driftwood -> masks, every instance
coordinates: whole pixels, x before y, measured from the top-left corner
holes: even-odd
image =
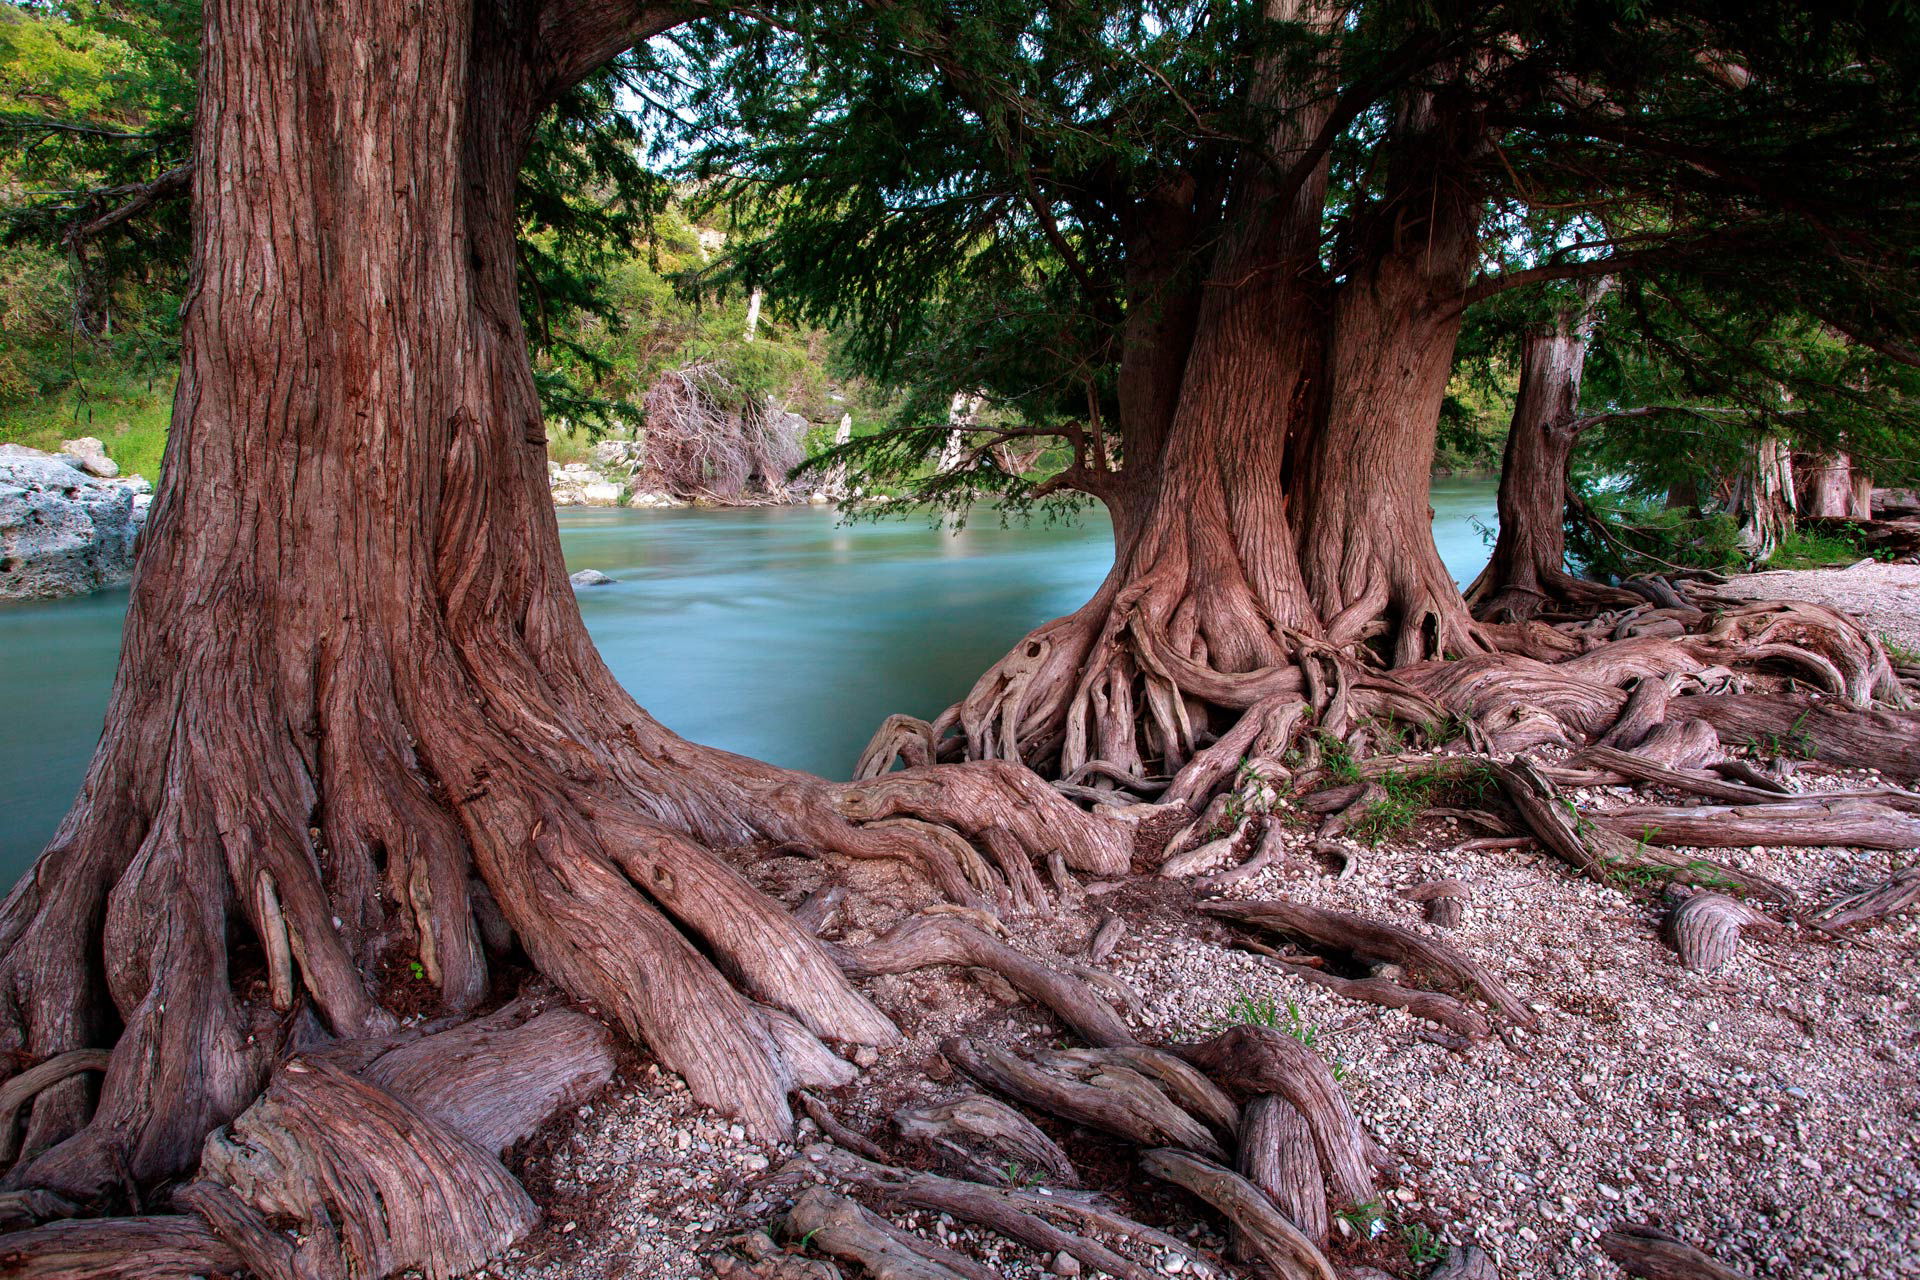
[[[1427,938],[1399,926],[1354,915],[1278,900],[1255,902],[1208,902],[1200,909],[1215,916],[1299,938],[1320,947],[1337,949],[1364,963],[1393,963],[1450,989],[1479,997],[1503,1018],[1529,1029],[1537,1024],[1537,1018],[1522,999],[1489,970],[1446,943]]]
[[[1140,1159],[1146,1172],[1182,1187],[1217,1208],[1233,1225],[1235,1242],[1245,1258],[1262,1263],[1285,1280],[1339,1280],[1331,1264],[1314,1241],[1279,1211],[1260,1188],[1232,1171],[1182,1150],[1161,1149],[1145,1152]]]
[[[1084,982],[1064,974],[951,917],[921,915],[903,921],[883,937],[867,945],[838,945],[832,950],[844,970],[852,977],[863,978],[900,973],[937,965],[978,967],[999,975],[1020,992],[1051,1010],[1087,1043],[1102,1046],[1131,1044],[1135,1039],[1119,1015]]]
[[[831,1256],[858,1263],[873,1280],[998,1280],[997,1274],[969,1258],[893,1226],[850,1199],[816,1186],[803,1193],[781,1223],[782,1234],[788,1239]]]
[[[1920,899],[1920,866],[1909,866],[1898,871],[1889,879],[1876,886],[1838,901],[1814,917],[1814,922],[1832,933],[1875,922],[1906,909]]]
[[[1217,1083],[1244,1096],[1279,1095],[1304,1117],[1336,1198],[1344,1204],[1362,1204],[1374,1199],[1374,1149],[1358,1122],[1344,1094],[1324,1060],[1290,1036],[1272,1028],[1241,1025],[1206,1041],[1172,1048],[1179,1056],[1208,1073]]]
[[[941,1051],[958,1068],[985,1087],[1062,1118],[1119,1136],[1139,1146],[1175,1145],[1224,1158],[1224,1151],[1207,1128],[1177,1104],[1150,1078],[1125,1067],[1052,1053],[1033,1062],[1001,1047],[952,1039],[942,1042]]]
[[[1331,1225],[1319,1158],[1310,1127],[1298,1109],[1278,1095],[1261,1095],[1249,1100],[1242,1110],[1238,1144],[1238,1171],[1268,1196],[1284,1215],[1318,1246],[1325,1248]]]
[[[1067,1154],[1033,1123],[1004,1103],[985,1095],[973,1094],[932,1106],[900,1108],[893,1119],[903,1137],[925,1141],[944,1150],[956,1150],[964,1141],[988,1144],[1001,1159],[1044,1173],[1050,1182],[1067,1187],[1079,1186],[1079,1177]]]
[[[1702,1251],[1657,1228],[1641,1225],[1628,1225],[1614,1228],[1601,1236],[1599,1243],[1603,1251],[1627,1272],[1644,1280],[1749,1280],[1747,1274],[1721,1264]]]
[[[1759,932],[1775,932],[1779,926],[1769,917],[1734,899],[1718,893],[1702,892],[1687,897],[1670,914],[1666,923],[1666,935],[1687,968],[1696,972],[1714,973],[1730,961],[1737,948],[1743,928]]]
[[[1401,896],[1413,902],[1424,904],[1426,918],[1430,923],[1447,928],[1456,928],[1463,922],[1465,909],[1470,898],[1470,891],[1467,885],[1456,879],[1446,879],[1415,886],[1403,892]]]

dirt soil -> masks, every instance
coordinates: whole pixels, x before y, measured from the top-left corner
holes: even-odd
[[[1612,1224],[1654,1223],[1754,1277],[1920,1277],[1920,912],[1911,911],[1845,940],[1792,924],[1774,937],[1746,937],[1729,966],[1709,977],[1686,971],[1662,936],[1659,893],[1583,880],[1535,847],[1455,850],[1480,831],[1431,816],[1374,847],[1354,845],[1344,874],[1310,854],[1313,820],[1282,797],[1267,820],[1286,831],[1290,857],[1224,892],[1235,899],[1287,898],[1388,920],[1448,941],[1494,971],[1539,1013],[1539,1026],[1454,1052],[1411,1015],[1351,1000],[1289,975],[1235,943],[1247,936],[1199,913],[1192,883],[1149,877],[1084,885],[1052,914],[1006,920],[1013,946],[1059,966],[1078,961],[1108,911],[1128,922],[1123,940],[1101,966],[1140,995],[1130,1021],[1146,1042],[1191,1039],[1248,1019],[1288,1029],[1335,1065],[1358,1115],[1391,1158],[1382,1201],[1336,1223],[1333,1260],[1412,1280],[1431,1268],[1429,1241],[1481,1244],[1508,1280],[1622,1276],[1595,1243]],[[754,1146],[728,1121],[692,1104],[679,1079],[637,1055],[607,1091],[521,1155],[520,1171],[548,1212],[542,1228],[480,1275],[515,1280],[644,1280],[713,1275],[835,1274],[744,1269],[725,1242],[768,1230],[813,1178],[804,1148],[821,1135],[804,1121],[797,1146]],[[937,1051],[949,1035],[1038,1049],[1075,1043],[1050,1015],[978,971],[930,970],[866,984],[907,1038],[896,1050],[859,1052],[860,1080],[824,1100],[840,1119],[907,1166],[939,1167],[929,1152],[904,1143],[890,1121],[897,1108],[971,1091]],[[1073,1158],[1091,1188],[1111,1193],[1134,1217],[1191,1243],[1199,1262],[1151,1246],[1116,1244],[1164,1275],[1252,1276],[1227,1253],[1224,1223],[1206,1208],[1139,1175],[1129,1150],[1036,1116]],[[742,853],[745,870],[787,904],[831,882],[852,890],[825,936],[861,942],[937,900],[911,873],[889,864],[823,864],[804,857]],[[1875,565],[1817,574],[1765,574],[1739,580],[1727,593],[1793,595],[1867,610],[1873,626],[1920,648],[1920,567]],[[1915,851],[1751,847],[1707,854],[1788,883],[1811,906],[1860,890],[1917,861]],[[1078,1268],[941,1216],[899,1210],[890,1218],[1014,1278],[1076,1273]],[[1459,929],[1430,925],[1404,891],[1440,877],[1465,881],[1472,897]],[[1801,762],[1787,780],[1797,790],[1830,790],[1896,781]],[[1573,793],[1596,807],[1678,797],[1619,787]]]

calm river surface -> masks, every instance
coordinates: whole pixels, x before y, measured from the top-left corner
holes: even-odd
[[[585,622],[618,679],[663,723],[689,738],[824,775],[844,778],[874,727],[893,711],[930,717],[963,694],[977,675],[1030,627],[1083,604],[1111,562],[1111,536],[1104,514],[1088,515],[1072,526],[1002,526],[986,512],[958,534],[911,520],[841,526],[832,509],[774,508],[737,511],[566,509],[559,517],[568,569],[597,568],[618,580],[579,595]],[[10,885],[44,845],[76,792],[101,725],[118,651],[127,593],[117,591],[44,604],[0,605],[0,885]],[[1434,481],[1437,543],[1450,570],[1463,581],[1479,571],[1488,552],[1474,522],[1494,523],[1494,481],[1477,478]]]

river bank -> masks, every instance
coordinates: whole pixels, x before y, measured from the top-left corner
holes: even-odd
[[[699,741],[826,776],[845,777],[875,726],[891,712],[934,713],[957,698],[1029,628],[1084,604],[1111,563],[1111,536],[1104,514],[1090,510],[1072,524],[1005,524],[983,511],[958,532],[916,518],[844,523],[830,507],[713,509],[568,508],[558,512],[567,569],[597,569],[615,581],[578,595],[588,630],[620,682],[670,728]],[[118,589],[71,599],[0,606],[0,881],[8,884],[38,853],[78,788],[100,726],[117,656],[126,592]],[[1476,526],[1494,520],[1494,486],[1483,481],[1435,483],[1436,535],[1455,578],[1471,580],[1488,552]]]

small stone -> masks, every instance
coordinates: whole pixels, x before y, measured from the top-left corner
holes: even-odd
[[[879,1057],[877,1049],[869,1045],[860,1045],[855,1048],[852,1057],[853,1063],[863,1069],[870,1068],[877,1064]]]
[[[1071,1254],[1064,1252],[1058,1252],[1053,1258],[1050,1269],[1054,1275],[1063,1276],[1077,1276],[1081,1274],[1082,1266],[1079,1260]]]
[[[577,589],[583,587],[613,585],[614,579],[600,571],[592,569],[584,569],[571,574],[569,580],[571,585]]]

